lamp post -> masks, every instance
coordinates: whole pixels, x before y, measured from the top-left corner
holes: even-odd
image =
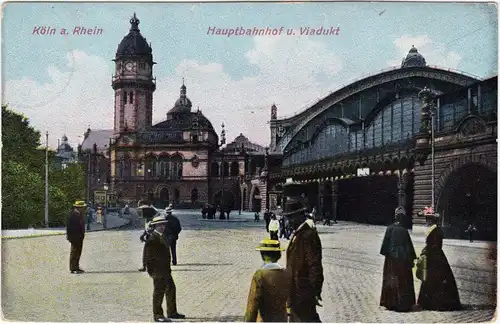
[[[106,229],[107,227],[107,211],[108,199],[107,192],[109,188],[107,183],[105,183],[103,187],[103,188],[105,192],[105,201],[103,213],[103,228]]]
[[[265,173],[266,189],[266,210],[269,210],[270,205],[269,202],[269,161],[268,163],[269,157],[269,147],[265,147],[265,161],[264,169]]]
[[[221,158],[222,164],[222,171],[221,178],[222,176],[221,183],[221,196],[220,211],[220,215],[219,219],[224,220],[222,219],[226,219],[225,215],[224,214],[224,174],[225,170],[224,161],[224,154],[223,147],[226,143],[225,130],[224,128],[225,126],[223,122],[221,125],[222,128],[221,133],[221,139],[219,147],[220,150],[222,155],[222,160]]]
[[[45,200],[44,213],[45,227],[49,227],[49,197],[48,172],[48,166],[49,168],[48,161],[48,136],[49,134],[47,130],[46,133],[46,139],[45,160]]]
[[[435,123],[436,107],[434,103],[435,94],[427,87],[423,87],[425,88],[419,92],[418,96],[423,102],[423,115],[426,119],[423,126],[425,131],[429,132],[431,136],[430,140],[431,144],[431,210],[433,214],[439,216],[435,211]],[[430,116],[430,126],[428,124]]]

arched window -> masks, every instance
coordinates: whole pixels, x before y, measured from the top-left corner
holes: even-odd
[[[216,177],[220,176],[219,175],[219,166],[217,162],[212,162],[211,165],[211,176]]]
[[[230,175],[233,176],[238,176],[239,174],[239,163],[237,162],[232,162],[231,165],[231,171]]]
[[[147,179],[155,178],[157,175],[157,161],[156,157],[152,156],[148,156],[147,158],[146,156],[145,175]]]
[[[223,175],[225,176],[229,176],[229,163],[225,161],[224,160],[223,167]]]
[[[181,156],[177,155],[176,155],[171,158],[171,174],[170,178],[173,179],[177,180],[182,178],[183,166],[182,167],[183,160]]]
[[[129,157],[127,156],[126,155],[123,159],[123,163],[122,165],[123,167],[122,178],[126,179],[130,177],[131,175],[131,161]]]

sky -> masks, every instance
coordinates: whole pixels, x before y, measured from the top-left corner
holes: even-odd
[[[66,133],[73,147],[82,142],[85,129],[113,129],[114,93],[110,83],[115,68],[113,61],[118,45],[130,28],[129,20],[135,12],[140,21],[140,32],[152,45],[157,88],[153,97],[153,124],[162,121],[178,97],[183,78],[194,110],[199,107],[219,134],[224,121],[228,143],[241,133],[252,141],[264,146],[270,143],[269,121],[271,104],[278,106],[278,118],[291,116],[303,110],[328,94],[365,76],[379,73],[383,69],[399,66],[413,44],[425,58],[428,64],[463,71],[481,78],[497,75],[498,23],[496,5],[484,3],[388,3],[378,2],[248,3],[10,3],[3,4],[2,35],[2,103],[28,117],[32,125],[42,133],[49,132],[49,146],[55,148],[59,139]],[[208,28],[276,28],[293,29],[296,35],[256,36],[229,36],[211,35]],[[337,35],[300,35],[300,30],[306,28],[339,28]],[[101,35],[72,35],[74,27],[102,28]],[[34,31],[37,27],[56,28],[56,35],[41,35]],[[68,35],[60,35],[61,28],[67,29]]]

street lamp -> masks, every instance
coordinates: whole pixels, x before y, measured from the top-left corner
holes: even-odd
[[[105,192],[105,201],[103,215],[103,228],[106,229],[107,227],[107,217],[106,217],[108,206],[108,197],[107,192],[109,188],[107,183],[105,183],[103,187],[103,188]]]
[[[265,163],[264,167],[265,171],[266,191],[266,210],[269,210],[270,205],[269,202],[269,159],[269,147],[265,147],[265,159],[264,161]]]
[[[434,103],[435,94],[427,87],[423,87],[425,88],[418,93],[419,100],[420,98],[423,102],[423,116],[426,117],[425,120],[422,120],[422,127],[424,131],[430,132],[431,138],[431,210],[433,214],[438,216],[435,211],[435,133],[435,117],[437,108]],[[429,124],[429,115],[430,117],[430,126]]]
[[[220,143],[219,148],[222,154],[222,172],[221,177],[222,175],[221,184],[222,182],[221,189],[221,196],[220,211],[220,215],[219,219],[224,220],[222,219],[226,219],[224,215],[224,175],[225,169],[224,162],[224,154],[223,147],[226,143],[225,130],[224,128],[225,126],[223,122],[221,125],[222,128],[221,133],[221,139]]]
[[[45,161],[45,200],[44,213],[45,227],[49,227],[49,198],[48,171],[48,136],[49,134],[47,130],[46,132],[46,140]]]

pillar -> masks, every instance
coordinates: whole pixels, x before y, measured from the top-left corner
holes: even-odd
[[[398,179],[398,206],[405,208],[406,213],[406,217],[404,226],[411,231],[413,223],[412,216],[412,211],[409,204],[406,192],[408,191],[408,174],[400,171]]]
[[[338,191],[339,187],[338,185],[338,181],[332,181],[332,218],[333,220],[337,220],[338,214],[337,216],[338,197]]]

